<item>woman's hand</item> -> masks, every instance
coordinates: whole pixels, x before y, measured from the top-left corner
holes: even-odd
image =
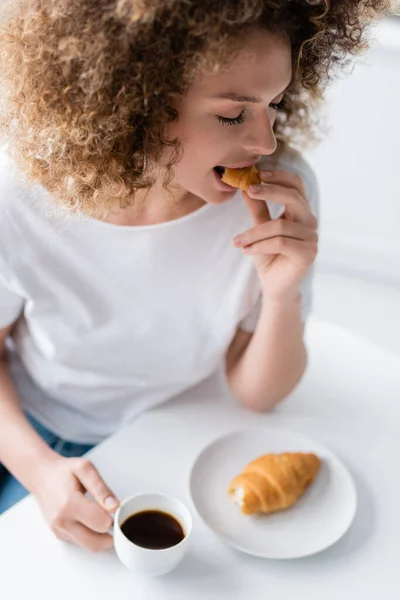
[[[82,458],[65,458],[57,455],[41,466],[41,472],[33,493],[51,529],[59,539],[75,543],[85,549],[96,552],[108,549],[113,546],[113,537],[107,533],[113,521],[110,513],[115,511],[118,506],[118,502],[91,462]],[[85,496],[85,491],[90,493],[94,501]]]
[[[310,210],[302,180],[298,175],[280,171],[260,171],[260,177],[263,183],[259,186],[251,186],[243,194],[254,224],[253,228],[234,238],[234,244],[242,249],[245,254],[253,255],[264,293],[271,300],[281,302],[299,297],[301,284],[317,255],[318,247],[317,220]],[[272,221],[265,200],[285,205],[285,211],[281,218]]]

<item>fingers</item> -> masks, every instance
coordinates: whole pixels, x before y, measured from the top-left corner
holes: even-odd
[[[280,170],[274,170],[272,171],[260,171],[259,175],[262,181],[266,183],[270,183],[284,187],[296,189],[299,193],[301,195],[306,199],[307,195],[304,184],[302,178],[298,174]]]
[[[113,512],[118,508],[119,503],[110,489],[105,483],[97,470],[90,461],[83,459],[79,459],[75,460],[76,466],[72,469],[75,476],[82,484],[87,491],[91,494],[95,501],[107,511]]]
[[[264,202],[268,201],[276,203],[282,204],[289,209],[295,221],[302,223],[312,228],[315,219],[311,212],[309,205],[306,199],[301,195],[297,189],[292,188],[288,188],[273,184],[268,184],[262,183],[261,185],[251,186],[247,189],[248,196],[256,200],[260,200]]]
[[[271,221],[270,213],[265,201],[260,201],[257,199],[252,198],[245,192],[243,192],[243,197],[252,218],[254,225],[257,225]]]
[[[297,174],[284,171],[275,170],[273,171],[260,171],[259,175],[262,181],[261,185],[257,186],[250,186],[246,191],[249,197],[254,200],[274,202],[285,205],[286,213],[290,215],[290,220],[301,222],[308,226],[316,229],[318,225],[317,220],[311,211],[308,203],[306,191],[301,177]],[[258,224],[262,221],[258,221],[254,224]]]
[[[82,524],[91,530],[98,533],[106,533],[110,528],[112,526],[113,520],[109,513],[94,502],[90,500],[78,491],[71,499],[70,504],[70,510],[74,517],[74,520]]]
[[[284,220],[286,219],[278,219],[265,223],[261,224],[235,237],[233,241],[237,247],[244,247],[266,239],[269,239],[274,237],[283,236],[305,241],[318,241],[318,236],[315,230],[313,230],[300,223]]]
[[[113,539],[111,535],[104,533],[102,534],[92,531],[80,523],[73,521],[67,524],[67,534],[70,540],[86,550],[94,552],[99,552],[113,548]]]
[[[73,542],[85,549],[95,552],[99,552],[111,548],[113,544],[112,536],[108,535],[104,530],[106,523],[106,518],[111,521],[111,517],[97,505],[86,498],[78,491],[75,496],[81,495],[82,502],[70,499],[62,509],[50,523],[50,528],[59,540]],[[85,499],[91,505],[90,510],[87,505],[82,509],[83,504]],[[96,509],[101,512],[96,514]],[[99,514],[103,511],[103,515]]]
[[[282,237],[278,237],[261,241],[247,247],[243,248],[243,253],[251,255],[283,255],[299,266],[306,267],[313,263],[317,255],[318,249],[318,245],[316,242],[306,241],[300,241],[295,239]]]

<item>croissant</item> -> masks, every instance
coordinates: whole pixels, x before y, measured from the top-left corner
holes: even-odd
[[[296,453],[268,454],[260,457],[249,464],[242,473],[233,479],[228,489],[228,493],[232,501],[240,506],[242,513],[249,515],[257,513],[269,513],[288,508],[294,505],[317,475],[321,461],[315,454]]]
[[[255,167],[245,167],[247,168],[236,169],[232,169],[226,168],[222,177],[222,181],[233,187],[243,189],[241,190],[246,190],[249,185],[260,184],[261,180]]]

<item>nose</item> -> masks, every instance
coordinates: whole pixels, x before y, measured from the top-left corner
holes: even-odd
[[[274,153],[277,147],[277,141],[273,129],[273,125],[270,118],[269,111],[266,111],[266,113],[249,123],[243,144],[249,154],[253,154],[270,155]]]

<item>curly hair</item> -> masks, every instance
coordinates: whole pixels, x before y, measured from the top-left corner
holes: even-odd
[[[285,98],[285,107],[276,119],[275,132],[281,144],[295,144],[312,135],[314,116],[326,85],[353,54],[367,47],[366,31],[373,20],[387,9],[387,0],[2,0],[0,11],[0,54],[3,60],[0,75],[0,134],[14,160],[31,181],[42,184],[63,206],[92,215],[132,204],[137,189],[148,188],[154,183],[151,166],[158,163],[167,145],[174,150],[166,167],[169,174],[179,155],[179,141],[167,138],[167,125],[179,118],[173,100],[186,92],[197,73],[211,68],[215,70],[224,66],[240,48],[239,39],[251,29],[260,28],[287,36],[291,43],[293,79]]]

